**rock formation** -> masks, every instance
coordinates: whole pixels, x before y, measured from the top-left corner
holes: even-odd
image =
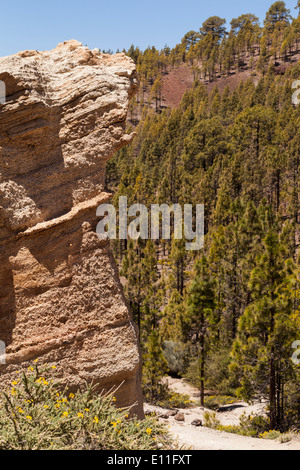
[[[0,106],[0,338],[6,345],[6,365],[0,365],[1,387],[11,380],[12,371],[28,366],[34,359],[56,365],[58,373],[71,388],[76,389],[86,381],[106,390],[122,384],[116,395],[118,406],[135,405],[135,412],[142,417],[142,404],[140,388],[140,359],[136,328],[133,323],[123,295],[116,267],[107,241],[99,239],[96,233],[96,208],[111,197],[104,190],[105,163],[119,149],[130,141],[132,136],[124,133],[129,100],[136,90],[136,72],[134,63],[123,54],[106,55],[97,50],[90,50],[76,41],[66,41],[49,52],[27,51],[0,59],[0,79],[6,84],[6,103]]]

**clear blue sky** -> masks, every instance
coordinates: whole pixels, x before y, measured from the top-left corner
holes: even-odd
[[[232,18],[236,17],[243,13],[254,13],[263,21],[266,12],[273,2],[272,0],[254,0],[247,2],[236,0],[150,0],[146,2],[142,0],[50,0],[49,2],[42,0],[15,1],[1,2],[0,49],[0,56],[9,55],[27,49],[47,50],[55,47],[58,43],[68,39],[76,39],[92,48],[97,47],[101,49],[128,49],[132,43],[144,49],[150,44],[162,49],[166,43],[171,47],[179,43],[184,34],[191,30],[197,30],[209,16],[218,15],[230,22]],[[297,13],[294,7],[298,0],[287,0],[286,4],[294,17]]]

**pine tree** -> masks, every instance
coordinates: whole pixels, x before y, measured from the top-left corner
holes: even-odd
[[[177,289],[173,289],[169,295],[169,299],[167,304],[163,312],[162,317],[160,324],[160,329],[162,336],[164,340],[168,340],[176,342],[185,342],[186,338],[186,331],[184,330],[186,314],[186,303],[183,297],[179,293]]]
[[[141,331],[143,308],[146,302],[146,299],[148,299],[147,305],[151,305],[149,298],[149,289],[153,289],[157,281],[157,277],[156,266],[157,262],[154,244],[150,240],[145,244],[140,238],[136,241],[130,240],[128,244],[128,248],[123,260],[120,274],[126,278],[125,292],[129,301],[133,314],[135,320],[136,320],[141,336]]]
[[[214,283],[209,272],[207,260],[204,256],[195,265],[193,278],[187,292],[187,305],[188,321],[190,325],[190,334],[195,335],[198,346],[198,360],[199,368],[200,390],[200,402],[203,407],[204,405],[205,369],[205,364],[207,352],[208,335],[209,325],[215,306]]]
[[[222,39],[226,32],[226,28],[223,26],[226,22],[226,20],[221,18],[217,16],[212,16],[205,21],[200,29],[201,34],[205,36],[209,34],[211,34],[214,41],[218,41]]]
[[[249,14],[244,14],[239,16],[238,18],[234,18],[231,22],[231,27],[234,32],[237,33],[251,25],[253,26],[257,26],[259,22],[259,20],[254,14],[248,13]]]
[[[267,13],[264,22],[265,27],[270,31],[274,31],[275,25],[279,22],[286,25],[289,24],[289,20],[291,19],[290,10],[286,8],[286,5],[284,1],[277,1],[273,4],[272,4]]]
[[[145,396],[152,402],[153,402],[163,395],[164,389],[165,388],[162,382],[163,377],[165,376],[168,370],[167,362],[163,354],[161,342],[158,331],[153,329],[149,334],[145,349],[146,349],[146,352],[143,358],[143,387]]]
[[[291,371],[290,362],[291,351],[290,350],[293,340],[297,335],[295,328],[293,301],[293,287],[297,281],[294,272],[294,266],[291,261],[285,262],[284,249],[275,230],[270,230],[264,241],[264,249],[257,259],[256,266],[252,272],[249,286],[251,290],[253,301],[246,309],[239,322],[239,335],[233,346],[233,356],[236,362],[232,367],[232,370],[239,370],[242,385],[240,391],[244,398],[249,399],[259,396],[268,400],[270,421],[270,429],[280,429],[283,422],[284,412],[283,400],[285,383]]]
[[[299,79],[300,64],[291,60],[299,48],[300,18],[290,22],[288,9],[278,1],[269,10],[264,28],[260,28],[253,14],[242,15],[232,22],[232,30],[226,35],[223,23],[206,23],[203,33],[188,32],[182,42],[170,50],[160,51],[149,47],[144,52],[131,48],[130,55],[136,54],[137,66],[143,87],[138,102],[132,102],[132,117],[140,120],[133,143],[119,151],[108,165],[107,182],[113,191],[118,184],[117,196],[128,195],[128,205],[139,202],[148,206],[153,203],[205,204],[205,255],[208,259],[207,280],[212,282],[214,308],[208,307],[210,289],[206,293],[202,285],[205,275],[195,276],[195,256],[189,256],[181,242],[158,241],[151,247],[144,242],[114,241],[114,251],[123,267],[125,289],[136,321],[140,324],[142,350],[145,355],[153,342],[152,331],[157,331],[158,355],[163,340],[184,342],[190,346],[190,359],[198,358],[199,374],[215,388],[237,387],[236,379],[240,379],[244,398],[261,397],[272,402],[271,409],[276,408],[276,427],[300,425],[300,403],[297,368],[290,361],[292,340],[299,329],[299,310],[298,291],[290,257],[296,264],[299,248],[299,154],[299,107],[292,104],[292,82]],[[160,93],[150,96],[153,84],[167,69],[182,64],[183,59],[194,68],[196,81],[176,109],[165,109],[155,114],[155,99]],[[215,80],[217,74],[235,73],[243,60],[243,67],[250,67],[252,72],[248,80],[242,81],[232,92],[228,86],[222,94],[223,81],[221,76],[218,88],[200,81]],[[226,370],[229,357],[221,358],[233,347],[237,376]],[[196,286],[193,298],[188,292],[195,280],[199,290],[203,293],[202,308],[196,309]],[[288,66],[276,67],[279,60],[288,60]],[[275,270],[270,262],[271,252],[274,259]],[[279,243],[270,243],[276,234]],[[213,373],[220,364],[220,374]],[[202,76],[195,70],[199,65]],[[271,333],[272,316],[275,324]]]

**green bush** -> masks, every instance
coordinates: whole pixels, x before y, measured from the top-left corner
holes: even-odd
[[[204,406],[207,408],[214,410],[218,410],[221,406],[230,405],[236,402],[235,398],[234,398],[230,396],[217,395],[213,395],[211,396],[207,396],[205,397]]]
[[[0,450],[66,450],[71,449],[84,450],[147,450],[170,447],[170,439],[163,426],[153,417],[149,417],[144,420],[130,419],[128,409],[117,409],[114,405],[115,399],[113,393],[107,394],[98,394],[90,387],[83,391],[79,391],[74,394],[68,393],[66,389],[61,390],[59,382],[55,382],[54,372],[55,368],[40,367],[35,363],[28,371],[12,382],[12,388],[0,395]]]
[[[211,412],[205,411],[204,416],[204,426],[209,428],[216,429],[218,428],[221,424],[217,417],[215,412]]]
[[[172,392],[170,391],[165,394],[165,396],[160,399],[156,402],[157,405],[163,408],[173,409],[180,408],[185,409],[183,408],[188,408],[195,407],[196,403],[190,399],[189,395],[180,394],[176,392]]]
[[[186,351],[186,347],[180,343],[178,343],[171,341],[164,341],[162,346],[163,350],[163,353],[168,365],[170,375],[181,376],[183,375],[186,365],[186,357],[187,353]]]
[[[258,415],[247,415],[244,412],[240,418],[240,424],[243,429],[248,430],[252,432],[253,436],[257,437],[261,435],[263,433],[269,431],[270,427],[269,417],[268,419],[266,416]]]
[[[200,388],[199,369],[199,363],[197,359],[195,359],[190,362],[184,374],[184,379],[189,383],[195,387],[199,389]]]
[[[163,395],[164,395],[167,389],[167,385],[163,383],[163,379],[168,371],[167,361],[164,357],[158,332],[154,330],[149,335],[146,347],[146,352],[143,357],[143,370],[142,383],[143,393],[146,401],[153,404]]]
[[[241,416],[239,425],[222,425],[215,412],[206,411],[204,414],[204,426],[220,431],[236,434],[244,436],[266,438],[277,438],[281,434],[276,431],[268,432],[269,424],[268,419],[262,416],[256,415],[246,415],[245,413]]]
[[[270,431],[265,431],[265,432],[260,434],[259,437],[259,438],[263,439],[267,439],[274,440],[280,437],[281,435],[282,434],[278,431],[274,430]]]
[[[223,348],[221,351],[210,352],[206,360],[205,373],[205,385],[206,389],[215,390],[224,395],[230,395],[235,394],[234,391],[237,386],[229,376],[228,368],[230,360],[230,353],[228,349]],[[195,387],[200,388],[199,369],[199,362],[197,357],[194,357],[190,362],[184,374],[184,378]]]

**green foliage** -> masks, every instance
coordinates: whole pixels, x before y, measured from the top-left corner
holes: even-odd
[[[266,436],[269,423],[264,417],[256,415],[248,415],[244,414],[241,416],[239,425],[222,425],[220,421],[216,416],[216,412],[210,412],[206,411],[204,415],[204,426],[221,431],[240,435],[244,436],[255,437],[259,437]],[[277,434],[280,435],[280,433]]]
[[[153,418],[149,417],[142,421],[129,418],[129,409],[117,409],[114,404],[115,400],[113,392],[106,394],[97,394],[91,386],[85,390],[74,393],[69,393],[66,388],[62,389],[52,370],[45,366],[39,367],[36,362],[27,372],[19,373],[12,384],[12,388],[1,394],[0,399],[0,450],[150,450],[160,448],[171,444],[163,427]]]
[[[151,403],[155,403],[159,397],[166,393],[167,387],[162,382],[163,377],[165,376],[168,370],[168,365],[163,353],[158,331],[152,330],[149,336],[146,347],[146,354],[144,355],[143,368],[143,388],[145,399]]]
[[[288,23],[290,18],[291,18],[290,14],[290,10],[286,8],[286,5],[284,1],[277,1],[273,4],[272,4],[267,13],[266,16],[264,23],[266,27],[270,30],[274,30],[276,23],[280,22],[284,24]]]
[[[204,426],[209,428],[216,429],[221,425],[221,424],[217,417],[215,412],[211,412],[205,411],[204,416]]]
[[[219,408],[226,405],[230,405],[234,403],[235,403],[235,399],[231,396],[221,395],[209,395],[205,397],[204,406],[209,409],[218,411]]]
[[[230,33],[225,34],[223,19],[218,17],[208,18],[199,32],[189,31],[175,48],[159,51],[152,47],[144,51],[131,47],[130,54],[136,60],[142,86],[134,109],[140,117],[133,143],[120,151],[108,165],[107,180],[113,187],[118,185],[116,196],[127,195],[130,203],[141,202],[149,208],[151,204],[205,204],[205,245],[202,253],[187,253],[183,241],[162,239],[151,246],[143,242],[116,245],[115,251],[125,277],[125,291],[140,329],[143,354],[148,354],[146,362],[147,383],[150,384],[149,371],[153,367],[155,396],[157,400],[165,370],[163,365],[160,375],[151,364],[162,355],[161,344],[165,341],[186,344],[189,360],[184,375],[204,393],[204,385],[225,395],[240,393],[244,399],[253,400],[261,397],[267,400],[273,420],[269,425],[281,428],[299,426],[299,372],[291,361],[291,345],[299,334],[299,309],[298,264],[300,170],[299,151],[300,108],[292,104],[292,81],[299,79],[300,67],[294,59],[299,50],[300,18],[290,20],[290,13],[283,2],[275,2],[267,13],[265,24],[261,28],[255,15],[248,13],[232,20]],[[184,62],[194,71],[195,83],[185,94],[177,109],[163,108],[160,104],[160,95],[165,73]],[[233,77],[234,87],[213,87],[206,84],[243,70],[251,70],[251,78],[236,84],[238,77]],[[159,337],[153,338],[153,331],[157,331]],[[274,401],[274,376],[276,392]]]
[[[237,359],[237,363],[231,366],[237,371],[240,366],[242,388],[240,390],[241,395],[248,400],[258,395],[269,399],[270,413],[270,425],[272,429],[282,426],[284,419],[284,411],[282,407],[282,392],[285,382],[292,377],[294,372],[290,358],[290,353],[291,344],[296,340],[298,333],[297,323],[294,310],[294,287],[298,284],[292,261],[284,262],[284,248],[280,241],[276,232],[270,231],[264,240],[264,251],[258,256],[255,269],[252,271],[249,285],[252,291],[253,300],[239,320],[239,334],[233,346],[233,356]]]
[[[213,39],[219,41],[224,35],[226,31],[224,25],[226,22],[226,20],[221,18],[217,16],[212,16],[205,21],[200,29],[201,34],[206,35],[211,34]]]
[[[259,19],[254,15],[250,13],[246,14],[244,14],[239,16],[238,18],[234,18],[231,22],[231,27],[234,32],[237,33],[247,27],[253,26],[257,26],[259,22]]]
[[[248,432],[255,437],[256,437],[265,432],[269,430],[269,419],[266,417],[261,415],[255,414],[246,415],[246,413],[244,413],[240,418],[240,424],[241,428]]]
[[[182,376],[186,366],[187,358],[187,348],[184,344],[176,343],[172,341],[165,341],[162,345],[163,353],[168,365],[169,375]]]
[[[200,403],[204,405],[204,394],[205,368],[207,356],[208,343],[207,338],[209,331],[209,327],[213,320],[213,313],[215,306],[215,301],[214,282],[209,271],[208,266],[207,259],[203,256],[200,261],[196,262],[193,274],[193,279],[190,284],[187,291],[187,321],[190,334],[194,336],[197,342],[199,375],[200,385]]]
[[[151,108],[158,112],[162,112],[161,89],[163,76],[174,67],[183,63],[188,64],[193,71],[195,80],[212,81],[219,75],[229,75],[233,72],[238,72],[247,68],[256,69],[264,74],[267,72],[269,65],[278,61],[287,61],[299,52],[299,18],[293,19],[284,1],[277,1],[270,6],[266,16],[263,27],[259,26],[259,19],[252,13],[243,14],[231,21],[231,30],[227,33],[224,19],[217,16],[213,16],[204,21],[198,32],[194,31],[187,32],[179,43],[171,50],[167,45],[161,50],[148,47],[144,52],[132,45],[126,53],[136,62],[141,84],[135,105],[137,112],[131,112],[131,122],[136,124],[136,116],[143,112],[144,107]],[[296,8],[300,8],[298,2]]]
[[[271,431],[266,431],[258,436],[262,439],[268,439],[273,440],[279,438],[281,434],[279,431],[274,431],[275,430]]]
[[[158,401],[155,403],[159,406],[163,408],[172,409],[187,409],[196,406],[196,402],[190,399],[191,398],[187,395],[182,394],[175,392],[170,391],[166,391],[164,395],[159,397]]]

